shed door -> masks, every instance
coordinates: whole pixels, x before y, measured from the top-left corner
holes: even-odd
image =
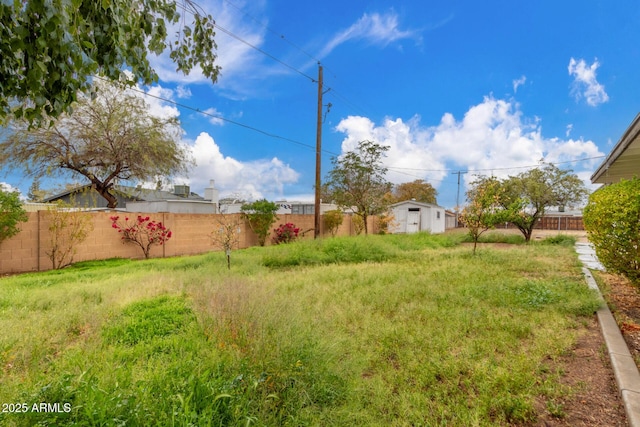
[[[407,217],[406,233],[415,233],[420,231],[420,213],[419,209],[414,210],[410,208],[408,212]]]

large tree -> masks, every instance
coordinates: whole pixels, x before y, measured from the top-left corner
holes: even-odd
[[[391,189],[391,183],[387,181],[385,177],[387,170],[382,164],[382,160],[389,147],[380,145],[374,142],[366,140],[359,142],[356,150],[348,152],[332,159],[333,167],[325,181],[325,187],[330,199],[344,209],[356,208],[354,213],[363,219],[365,234],[368,234],[367,217],[381,213],[389,206],[385,196]]]
[[[188,152],[179,142],[180,130],[176,118],[160,118],[150,114],[148,105],[142,98],[115,85],[97,81],[94,86],[95,99],[82,94],[74,107],[73,114],[63,114],[49,127],[30,127],[27,120],[12,121],[11,133],[0,144],[0,163],[5,166],[17,168],[29,175],[37,177],[48,175],[69,175],[85,178],[91,185],[108,203],[108,208],[116,208],[117,202],[113,187],[118,181],[148,181],[159,175],[168,176],[185,172],[190,163]]]
[[[510,220],[522,233],[526,241],[530,241],[533,230],[537,222],[545,213],[547,208],[554,206],[562,207],[576,205],[583,202],[588,192],[583,182],[570,170],[562,170],[551,164],[547,164],[542,167],[529,170],[518,175],[510,177],[503,182],[504,190],[502,197],[503,206],[508,207],[519,200],[523,200],[523,209]]]
[[[398,184],[393,186],[392,192],[387,196],[391,204],[407,200],[413,200],[424,203],[437,204],[437,190],[429,183],[421,179],[420,179],[409,182]]]
[[[35,123],[49,117],[56,117],[67,110],[77,98],[77,91],[88,93],[91,75],[101,74],[112,80],[120,80],[125,69],[133,74],[134,80],[149,84],[156,81],[157,77],[148,60],[149,53],[160,54],[168,48],[178,70],[187,73],[198,64],[204,75],[216,82],[220,67],[215,64],[216,52],[214,20],[191,0],[185,0],[179,3],[174,0],[102,0],[7,0],[0,3],[0,123],[11,113]],[[168,37],[168,29],[175,30],[176,34]],[[182,18],[177,9],[184,11]]]

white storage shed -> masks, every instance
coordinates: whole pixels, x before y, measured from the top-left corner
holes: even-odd
[[[445,209],[437,205],[433,204],[419,202],[412,200],[408,200],[391,205],[390,207],[394,217],[394,223],[390,231],[393,233],[415,233],[421,231],[427,231],[433,233],[441,233],[445,231]]]

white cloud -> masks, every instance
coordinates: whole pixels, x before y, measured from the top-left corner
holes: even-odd
[[[473,174],[492,174],[499,177],[504,177],[522,172],[526,167],[539,164],[540,160],[556,163],[565,162],[603,155],[592,141],[543,137],[539,120],[524,120],[517,105],[507,101],[487,97],[479,104],[471,107],[460,121],[449,113],[444,114],[439,124],[434,126],[421,125],[419,116],[414,117],[406,122],[401,119],[386,119],[379,126],[366,117],[351,116],[340,122],[336,129],[346,135],[342,145],[342,152],[353,150],[361,140],[368,139],[390,147],[384,163],[390,170],[388,179],[396,184],[420,178],[428,181],[437,188],[440,182],[454,170],[467,170],[466,183],[473,180]],[[587,163],[583,162],[569,165],[576,169],[593,168],[597,159]]]
[[[573,124],[568,124],[566,128],[566,131],[565,136],[568,137],[569,137],[569,136],[573,129]]]
[[[324,47],[318,55],[321,58],[325,57],[333,51],[338,46],[350,40],[363,40],[370,43],[384,47],[395,41],[410,38],[419,39],[419,33],[415,30],[401,30],[399,27],[398,16],[395,12],[391,11],[384,14],[375,13],[371,14],[366,13],[357,21],[348,28],[337,33]]]
[[[149,113],[154,116],[162,118],[174,118],[179,117],[180,113],[176,106],[165,101],[163,99],[173,100],[174,94],[172,90],[164,88],[159,85],[149,87],[146,91],[137,86],[137,89],[147,93],[151,96],[147,96],[138,92],[134,92],[143,98],[149,105]]]
[[[596,78],[596,70],[600,65],[597,58],[591,66],[587,65],[584,59],[577,60],[571,57],[568,69],[569,75],[575,76],[571,92],[575,97],[577,101],[584,97],[588,105],[595,106],[606,102],[610,99],[605,91],[604,86],[599,83]]]
[[[196,161],[197,166],[193,169],[186,180],[197,192],[207,186],[210,179],[214,179],[221,194],[228,193],[239,193],[248,195],[254,199],[266,197],[272,200],[284,197],[284,186],[298,181],[299,175],[296,171],[276,157],[269,159],[262,159],[244,162],[222,154],[219,147],[208,133],[202,132],[190,147],[192,154]]]
[[[519,87],[525,84],[526,82],[526,76],[522,75],[519,79],[513,80],[513,87],[514,93],[516,93]]]
[[[176,88],[176,96],[179,98],[183,99],[187,99],[191,97],[192,95],[190,88],[183,85],[178,85]]]
[[[212,107],[202,111],[207,115],[208,122],[214,125],[220,126],[224,125],[224,120],[222,120],[222,113],[221,113],[216,109]]]

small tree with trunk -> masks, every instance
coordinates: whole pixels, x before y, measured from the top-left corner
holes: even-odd
[[[48,228],[50,241],[50,249],[45,252],[51,261],[53,269],[60,269],[72,264],[77,251],[77,245],[83,242],[94,228],[90,213],[80,211],[62,203],[58,203],[53,208],[48,209],[49,224]]]
[[[368,217],[384,212],[389,204],[385,196],[391,189],[391,183],[387,181],[385,177],[387,170],[382,164],[382,160],[389,147],[380,145],[372,141],[360,141],[356,150],[348,152],[332,159],[333,167],[325,181],[325,194],[339,206],[344,209],[356,208],[354,214],[362,220],[364,233],[368,235]]]
[[[547,164],[542,167],[530,170],[504,180],[502,184],[503,190],[501,197],[501,203],[506,210],[513,204],[522,201],[522,207],[517,215],[513,216],[510,220],[522,233],[526,241],[530,241],[536,223],[545,213],[548,208],[552,206],[564,207],[579,204],[584,200],[588,192],[583,182],[570,170],[561,170],[552,164]]]
[[[473,242],[473,254],[476,253],[477,244],[481,235],[490,229],[494,229],[497,224],[510,221],[513,217],[520,209],[520,205],[517,200],[508,207],[503,206],[502,198],[504,189],[500,181],[494,177],[481,177],[472,183],[467,195],[468,204],[464,207],[459,219],[466,226],[469,231],[469,235]]]
[[[231,259],[231,252],[233,248],[238,246],[241,230],[239,217],[220,214],[216,219],[213,232],[210,234],[214,245],[224,250],[227,260],[227,266],[230,271]]]

